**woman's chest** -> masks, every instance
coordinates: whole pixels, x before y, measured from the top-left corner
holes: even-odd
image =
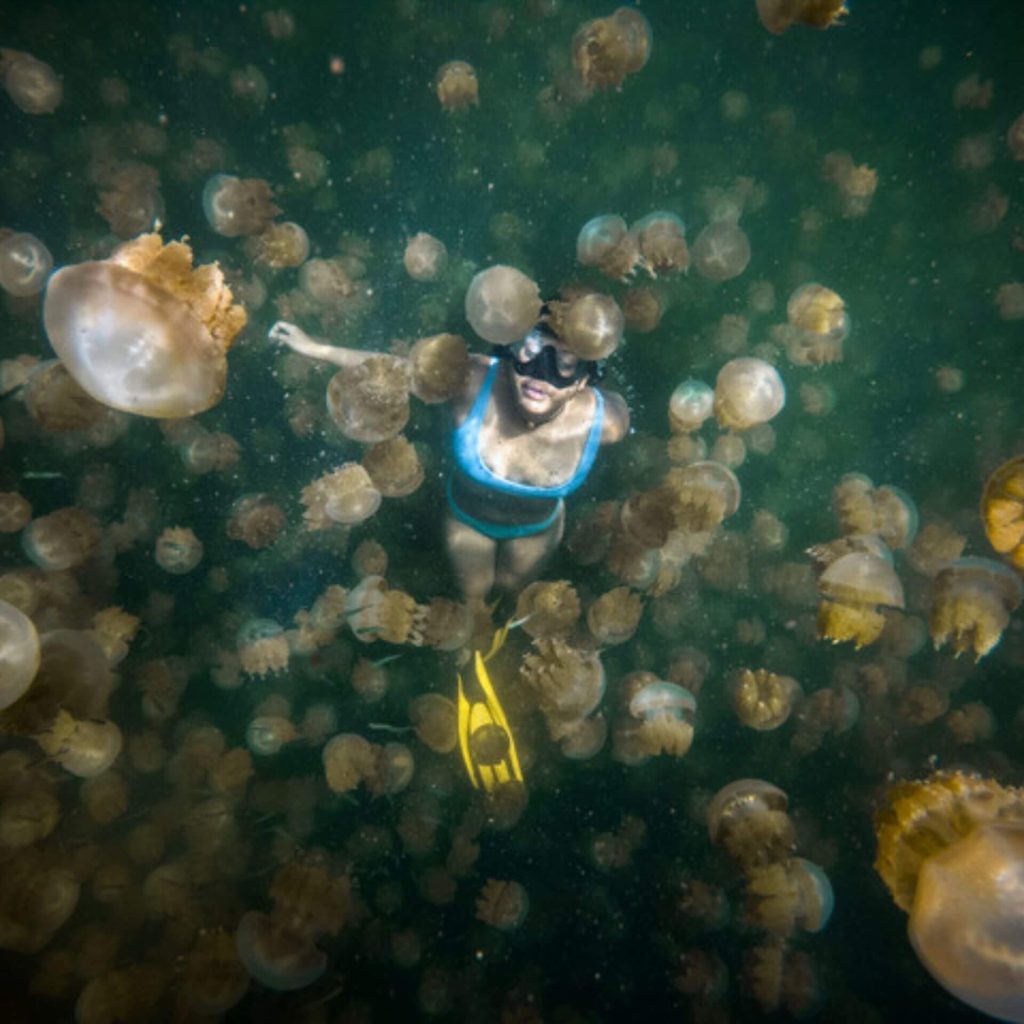
[[[530,429],[519,431],[505,429],[494,415],[485,417],[479,436],[480,455],[484,463],[496,474],[506,479],[539,487],[557,486],[569,480],[579,462],[585,440],[586,429],[568,409],[557,419]]]

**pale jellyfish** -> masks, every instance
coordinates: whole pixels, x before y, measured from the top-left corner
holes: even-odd
[[[0,241],[0,288],[11,295],[20,297],[36,295],[42,290],[53,265],[53,258],[44,243],[30,233],[16,233]]]
[[[30,686],[39,667],[40,657],[39,639],[32,621],[17,608],[5,601],[0,600],[0,709],[8,707],[20,698]]]
[[[714,412],[719,423],[724,429],[745,430],[773,419],[784,408],[786,395],[782,378],[775,367],[763,360],[751,357],[742,357],[726,363],[718,373],[714,395]]]
[[[541,312],[541,300],[537,284],[513,266],[496,265],[479,272],[472,280],[466,293],[465,302],[466,317],[475,332],[483,339],[494,344],[510,344],[524,337],[538,320]]]

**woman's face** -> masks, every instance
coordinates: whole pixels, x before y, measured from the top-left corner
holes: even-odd
[[[589,383],[586,375],[567,384],[563,382],[574,375],[579,365],[579,358],[559,342],[547,339],[538,344],[535,335],[530,335],[516,346],[512,346],[512,367],[514,371],[510,376],[517,405],[528,419],[545,421],[551,418]],[[545,361],[549,369],[562,378],[560,387],[543,376],[535,376],[523,371],[523,367],[541,353],[541,345],[550,348],[553,359],[545,353]]]

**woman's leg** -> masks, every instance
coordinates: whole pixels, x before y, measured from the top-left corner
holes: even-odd
[[[481,603],[494,586],[497,543],[448,514],[445,525],[446,543],[453,570],[464,598],[468,602]]]
[[[564,533],[565,515],[563,506],[552,524],[543,532],[521,538],[501,542],[497,558],[496,585],[502,591],[515,594],[541,574],[545,565],[557,548]]]

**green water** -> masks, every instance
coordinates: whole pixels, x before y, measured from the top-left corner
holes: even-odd
[[[157,862],[188,862],[180,819],[210,791],[139,771],[125,753],[116,764],[130,799],[118,820],[100,827],[78,806],[80,781],[55,771],[63,818],[39,854],[81,865],[82,894],[73,916],[37,955],[4,954],[4,1020],[66,1020],[90,970],[69,978],[56,998],[39,991],[45,957],[88,946],[96,928],[118,937],[103,970],[154,963],[167,985],[151,1019],[175,1019],[174,990],[198,925],[233,930],[242,911],[269,909],[268,884],[286,847],[319,852],[334,873],[351,875],[355,906],[348,925],[321,942],[329,967],[313,986],[282,995],[253,984],[229,1020],[387,1021],[425,1018],[430,991],[446,1020],[616,1021],[643,1010],[658,1019],[745,1020],[763,1015],[743,982],[744,962],[763,936],[741,924],[743,877],[707,836],[700,810],[709,795],[735,778],[764,777],[787,791],[802,855],[825,866],[837,903],[828,928],[790,943],[815,964],[821,1020],[958,1020],[974,1016],[931,981],[905,940],[905,920],[873,871],[872,816],[888,779],[925,776],[934,766],[978,770],[1008,785],[1021,782],[1018,678],[1024,643],[1018,620],[978,666],[927,646],[906,661],[904,686],[936,686],[955,707],[981,701],[995,713],[996,733],[982,744],[955,745],[944,716],[922,727],[906,721],[899,692],[867,702],[857,726],[804,755],[793,750],[794,723],[760,734],[738,724],[726,688],[734,668],[763,666],[795,677],[809,694],[878,660],[878,652],[814,641],[810,607],[788,605],[765,587],[766,571],[837,535],[830,494],[842,474],[857,471],[911,493],[925,522],[944,521],[967,537],[967,554],[991,555],[975,509],[987,473],[1022,449],[1020,323],[999,319],[996,288],[1022,276],[1021,167],[1006,149],[1006,129],[1024,109],[1017,3],[855,2],[843,27],[768,35],[750,1],[644,3],[654,38],[650,62],[621,85],[574,105],[563,99],[573,33],[587,19],[612,13],[597,4],[363,2],[295,4],[293,36],[274,40],[265,27],[266,4],[45,3],[3,13],[0,42],[50,63],[63,79],[64,101],[54,114],[30,117],[0,96],[0,225],[38,235],[59,265],[107,255],[117,242],[99,213],[98,161],[143,162],[158,172],[164,238],[189,236],[198,263],[219,260],[233,280],[260,278],[267,294],[230,353],[227,396],[199,422],[238,440],[242,456],[230,471],[195,477],[153,421],[134,419],[108,448],[38,430],[16,392],[1,399],[0,490],[23,493],[38,516],[83,500],[78,481],[91,466],[112,466],[113,497],[95,513],[104,527],[122,518],[130,489],[151,488],[158,497],[158,527],[189,525],[204,543],[204,562],[189,576],[169,577],[152,562],[152,536],[73,573],[93,610],[117,603],[143,619],[108,711],[127,737],[155,729],[170,757],[190,727],[212,723],[235,748],[260,702],[281,694],[297,722],[311,704],[332,707],[339,731],[410,743],[418,773],[397,797],[333,796],[323,784],[319,747],[299,743],[263,759],[234,813],[245,851],[244,864],[192,889],[198,921],[109,912],[89,886],[97,862],[126,861],[136,891]],[[350,533],[304,534],[300,490],[362,449],[339,434],[323,411],[324,368],[296,383],[265,337],[298,274],[257,264],[242,239],[218,237],[202,215],[201,188],[214,171],[270,181],[283,216],[307,229],[314,257],[360,251],[372,295],[362,315],[329,327],[332,342],[381,349],[445,330],[461,334],[479,351],[461,304],[473,272],[507,262],[535,277],[545,298],[577,279],[622,298],[627,288],[575,263],[576,233],[592,215],[618,212],[630,222],[657,208],[682,215],[690,244],[708,221],[706,191],[753,178],[758,201],[740,219],[754,253],[743,275],[718,285],[693,271],[657,281],[668,308],[654,332],[631,334],[609,363],[605,385],[627,397],[634,427],[568,502],[569,531],[598,503],[654,486],[664,471],[668,396],[684,377],[713,378],[727,358],[713,344],[723,315],[749,315],[748,351],[761,351],[796,285],[816,279],[840,293],[853,323],[842,362],[813,370],[775,354],[790,400],[774,424],[775,448],[738,468],[744,501],[725,529],[747,539],[756,510],[769,509],[790,531],[785,550],[764,555],[745,542],[749,583],[719,590],[691,563],[676,590],[647,602],[636,638],[605,653],[607,715],[615,727],[620,679],[638,667],[665,674],[675,649],[695,647],[710,659],[691,752],[627,768],[606,749],[586,763],[564,759],[535,713],[520,723],[530,805],[512,830],[482,830],[479,858],[440,907],[424,896],[424,880],[445,863],[455,831],[479,807],[457,761],[371,725],[407,726],[407,701],[425,690],[454,695],[454,658],[406,646],[388,666],[389,692],[369,706],[348,682],[354,659],[397,653],[389,644],[360,645],[347,630],[314,657],[294,656],[287,673],[221,690],[211,677],[218,651],[232,649],[239,624],[256,615],[286,624],[330,584],[355,585],[348,556],[361,539],[377,539],[389,554],[388,582],[421,600],[456,595],[440,534],[448,425],[446,408],[415,403],[406,436],[420,447],[426,482]],[[231,502],[251,492],[265,492],[286,511],[287,528],[274,546],[256,553],[224,534]],[[820,164],[835,149],[878,171],[878,190],[865,217],[845,218]],[[526,922],[506,935],[475,920],[474,901],[487,878],[519,880],[531,897]],[[187,658],[188,685],[173,715],[146,722],[139,694],[148,663]],[[8,301],[0,316],[0,356],[52,357],[35,303]],[[714,1001],[685,995],[673,984],[684,952],[713,952],[728,970],[728,989]],[[469,60],[479,75],[480,105],[455,115],[442,112],[431,83],[449,59]],[[449,271],[432,285],[410,281],[400,262],[406,239],[423,230],[447,244]],[[644,821],[647,835],[626,866],[599,871],[590,852],[595,834],[618,829],[625,814]],[[695,924],[678,908],[685,878],[722,888],[731,916],[716,930]],[[585,603],[619,582],[601,567],[582,567],[561,551],[544,577],[571,580]],[[155,863],[130,864],[126,837],[159,808],[166,848]],[[435,843],[410,853],[395,826],[425,800],[439,819]],[[298,140],[327,161],[315,187],[293,177],[286,150]],[[995,84],[986,109],[954,109],[954,87],[972,73]],[[263,73],[270,93],[262,104],[231,93],[230,73],[249,64]],[[1009,198],[1009,213],[989,231],[972,226],[972,210],[992,188]],[[927,617],[929,585],[896,554],[910,614]],[[965,136],[991,137],[991,164],[960,171],[953,156]],[[821,418],[802,408],[805,384],[830,387],[836,408]],[[196,170],[183,161],[201,139],[223,147],[218,166]],[[18,534],[0,535],[0,572],[26,565]],[[301,397],[316,414],[313,432],[297,438],[286,417]],[[498,682],[512,690],[527,637],[514,636]],[[774,309],[751,312],[753,283],[772,285]],[[746,114],[730,121],[720,101],[731,90],[746,96]],[[948,394],[936,383],[941,366],[962,371],[963,388]],[[740,643],[738,620],[763,622],[763,642]],[[393,936],[414,937],[420,954],[399,965]],[[123,107],[104,100],[106,77],[125,86]],[[379,827],[385,850],[367,851],[366,826]],[[273,781],[293,786],[286,808],[273,801]],[[921,69],[924,48],[942,48],[937,67]],[[226,569],[226,590],[211,587],[210,569]],[[161,615],[153,592],[173,598]]]

